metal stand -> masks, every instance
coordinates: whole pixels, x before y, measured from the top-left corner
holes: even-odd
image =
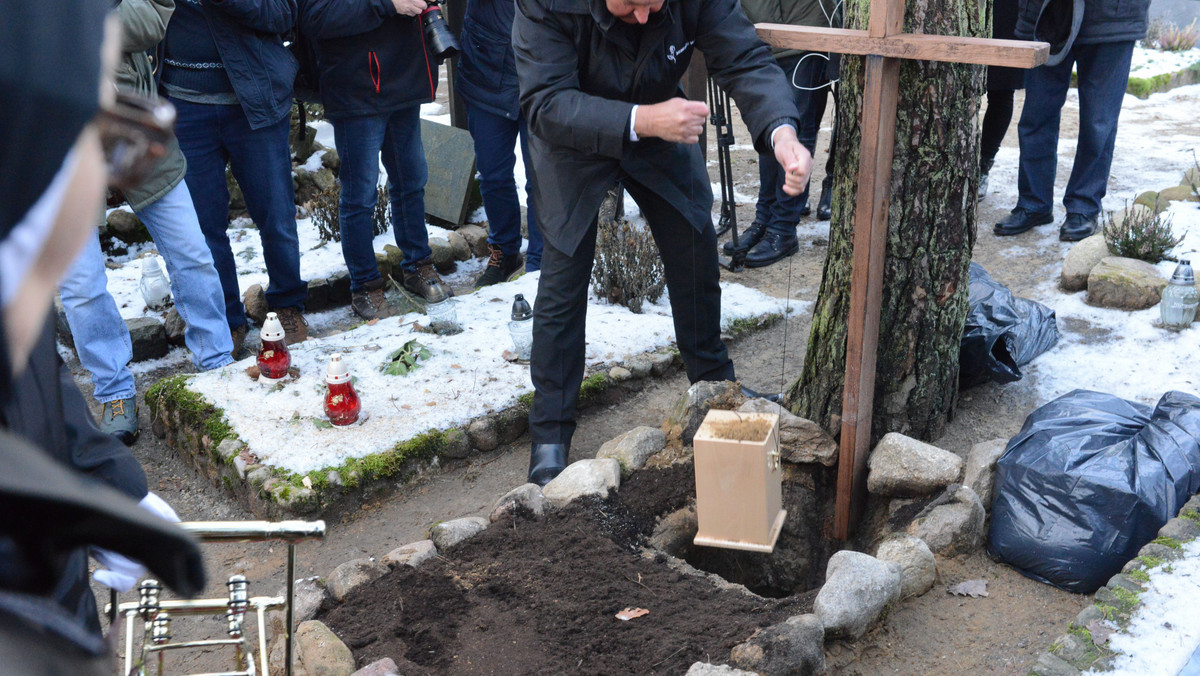
[[[717,145],[717,160],[721,193],[721,202],[720,215],[716,230],[718,237],[728,231],[732,231],[733,255],[727,258],[719,255],[720,265],[732,272],[740,272],[744,266],[744,261],[747,251],[739,247],[734,186],[731,164],[731,147],[734,142],[732,127],[732,112],[729,96],[709,76],[708,81],[708,100],[710,111],[710,120],[713,126]]]

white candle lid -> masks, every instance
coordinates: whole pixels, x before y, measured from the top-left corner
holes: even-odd
[[[333,353],[330,358],[326,374],[326,382],[329,384],[341,384],[350,382],[351,376],[345,363],[343,362],[341,353]]]
[[[164,277],[162,268],[159,262],[161,257],[155,253],[150,253],[142,258],[141,268],[143,276],[156,277]]]
[[[269,312],[266,316],[260,334],[261,341],[279,341],[285,339],[285,332],[275,312]]]

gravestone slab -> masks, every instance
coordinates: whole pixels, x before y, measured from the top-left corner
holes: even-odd
[[[478,189],[475,179],[475,159],[473,141],[469,133],[465,130],[422,119],[421,124],[422,141],[428,166],[428,178],[425,188],[425,207],[428,215],[455,225],[462,225],[478,200]]]

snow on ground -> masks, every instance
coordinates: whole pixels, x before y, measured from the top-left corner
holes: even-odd
[[[1171,52],[1138,46],[1134,48],[1130,70],[1130,78],[1148,78],[1163,74],[1172,74],[1185,69],[1200,62],[1200,48],[1194,48],[1181,52]]]

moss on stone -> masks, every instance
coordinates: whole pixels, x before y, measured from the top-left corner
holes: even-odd
[[[1164,563],[1163,559],[1157,557],[1146,555],[1137,556],[1137,560],[1143,563],[1147,569],[1154,568],[1160,566]]]
[[[583,380],[579,389],[579,404],[584,407],[590,405],[610,387],[613,382],[605,373],[596,373]]]
[[[1161,545],[1177,551],[1182,550],[1182,544],[1174,538],[1167,536],[1160,536],[1151,541],[1154,543]]]
[[[1200,513],[1193,509],[1186,509],[1181,512],[1179,516],[1197,523],[1200,524]]]
[[[529,392],[519,396],[517,399],[518,404],[528,409],[532,408],[534,397],[535,392]]]
[[[783,318],[783,313],[771,313],[758,317],[753,317],[733,319],[725,331],[732,336],[737,337],[750,332],[769,327]]]
[[[363,483],[378,479],[390,478],[400,473],[411,460],[428,460],[434,457],[445,444],[445,436],[442,431],[432,429],[426,432],[396,444],[391,450],[348,460],[342,465],[332,469],[338,472],[347,488],[354,488]],[[317,478],[311,476],[314,487],[318,484]],[[327,473],[330,468],[324,468],[318,472]],[[323,476],[320,484],[327,483]]]
[[[1145,78],[1130,77],[1128,81],[1127,92],[1128,93],[1140,99],[1147,99],[1151,94],[1164,90],[1170,82],[1171,74],[1165,73]]]
[[[1128,572],[1127,575],[1131,578],[1139,582],[1144,583],[1148,583],[1150,579],[1150,575],[1143,570],[1139,570],[1135,569]]]
[[[180,374],[160,380],[147,390],[145,400],[153,417],[158,415],[165,405],[173,412],[177,412],[189,423],[189,427],[201,430],[206,437],[211,440],[213,457],[217,457],[216,447],[224,440],[237,437],[226,419],[224,410],[214,406],[198,394],[187,389],[187,384],[193,376]],[[222,461],[232,464],[232,457]]]

